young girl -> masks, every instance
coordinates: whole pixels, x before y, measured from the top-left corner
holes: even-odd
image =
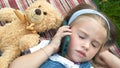
[[[78,9],[79,6],[75,7],[74,11],[70,12],[70,13],[66,19],[65,20],[69,26],[64,26],[60,27],[55,35],[49,44],[46,46],[33,53],[20,57],[13,61],[13,62],[10,66],[10,68],[39,68],[37,67],[42,68],[88,68],[92,67],[90,62],[89,62],[98,52],[103,46],[110,37],[110,26],[109,22],[105,16],[104,16],[99,12],[93,9],[88,8],[80,9],[80,8]],[[67,49],[65,56],[66,57],[63,57],[58,54],[55,53],[58,52],[60,46],[61,40],[64,36],[68,36],[69,37],[69,41]],[[54,53],[56,54],[53,54]]]

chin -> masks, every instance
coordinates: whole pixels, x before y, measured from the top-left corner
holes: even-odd
[[[79,58],[77,59],[78,58],[73,58],[73,60],[71,60],[75,63],[79,63],[83,61]]]

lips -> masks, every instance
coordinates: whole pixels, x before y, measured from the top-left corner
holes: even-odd
[[[77,50],[78,55],[81,57],[86,57],[86,54],[84,52],[80,51]]]

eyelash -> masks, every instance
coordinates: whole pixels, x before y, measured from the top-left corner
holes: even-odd
[[[91,45],[96,48],[98,47],[98,45],[93,43],[92,41],[91,44]],[[84,39],[85,39],[85,37],[81,35],[79,35],[79,38]]]
[[[96,47],[96,45],[92,43],[91,43],[93,47],[97,48]]]
[[[79,36],[81,39],[85,39],[85,37],[79,35]]]
[[[97,48],[99,45],[100,44],[97,44],[91,43],[93,47]]]

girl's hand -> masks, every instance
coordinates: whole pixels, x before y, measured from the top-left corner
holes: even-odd
[[[70,30],[70,26],[63,26],[61,27],[60,27],[55,35],[52,40],[50,44],[52,47],[53,45],[54,51],[55,52],[57,52],[59,48],[61,41],[61,39],[65,36],[73,34],[72,33],[71,28]]]
[[[107,65],[105,61],[104,60],[104,56],[105,56],[110,52],[107,50],[104,51],[99,53],[98,55],[99,61],[98,59],[99,64],[103,66]]]

